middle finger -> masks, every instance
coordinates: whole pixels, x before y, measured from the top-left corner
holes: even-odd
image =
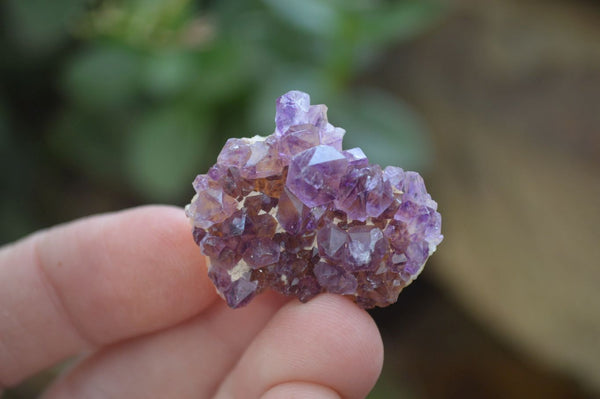
[[[55,383],[45,395],[45,399],[113,397],[142,398],[155,397],[182,398],[206,398],[212,395],[225,375],[235,364],[247,346],[287,299],[270,292],[260,296],[244,309],[230,309],[221,301],[217,301],[208,311],[181,325],[156,333],[106,348],[85,360]]]

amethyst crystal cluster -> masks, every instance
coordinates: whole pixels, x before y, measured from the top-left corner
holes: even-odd
[[[310,98],[305,92],[291,91],[277,99],[275,132],[268,137],[234,138],[228,140],[218,157],[217,163],[206,174],[197,176],[193,184],[196,194],[185,211],[193,226],[193,236],[203,253],[210,259],[209,276],[228,305],[234,308],[244,306],[256,295],[267,288],[307,301],[323,291],[348,296],[363,308],[388,305],[395,302],[401,290],[418,276],[428,258],[442,240],[440,215],[419,174],[391,166],[384,169],[370,163],[360,148],[342,150],[342,141],[345,131],[328,123],[326,105],[310,105]]]

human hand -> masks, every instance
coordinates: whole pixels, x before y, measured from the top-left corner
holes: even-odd
[[[30,375],[70,356],[81,357],[70,370],[53,383],[43,397],[47,399],[66,398],[361,398],[366,396],[380,374],[383,358],[383,347],[377,327],[366,312],[342,296],[323,294],[305,304],[271,293],[261,295],[245,308],[232,310],[219,298],[207,276],[204,258],[191,238],[188,224],[181,209],[162,206],[148,206],[116,213],[91,217],[38,233],[0,250],[0,388],[13,385]]]

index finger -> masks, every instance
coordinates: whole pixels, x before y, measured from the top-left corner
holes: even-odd
[[[216,298],[215,291],[207,277],[204,259],[191,237],[189,225],[181,209],[167,206],[148,206],[110,214],[91,217],[38,233],[0,250],[0,386],[13,385],[28,375],[44,368],[68,356],[138,335],[162,329],[183,321],[202,311]]]

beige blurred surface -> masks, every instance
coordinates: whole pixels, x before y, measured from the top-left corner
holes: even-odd
[[[446,238],[436,255],[438,262],[434,274],[465,307],[514,346],[556,370],[563,370],[600,391],[600,6],[590,2],[523,2],[514,0],[486,2],[464,1],[452,5],[450,18],[426,37],[408,47],[396,49],[394,59],[385,65],[382,80],[390,79],[395,89],[413,102],[430,124],[437,154],[428,185],[439,204],[444,220],[443,230]]]

